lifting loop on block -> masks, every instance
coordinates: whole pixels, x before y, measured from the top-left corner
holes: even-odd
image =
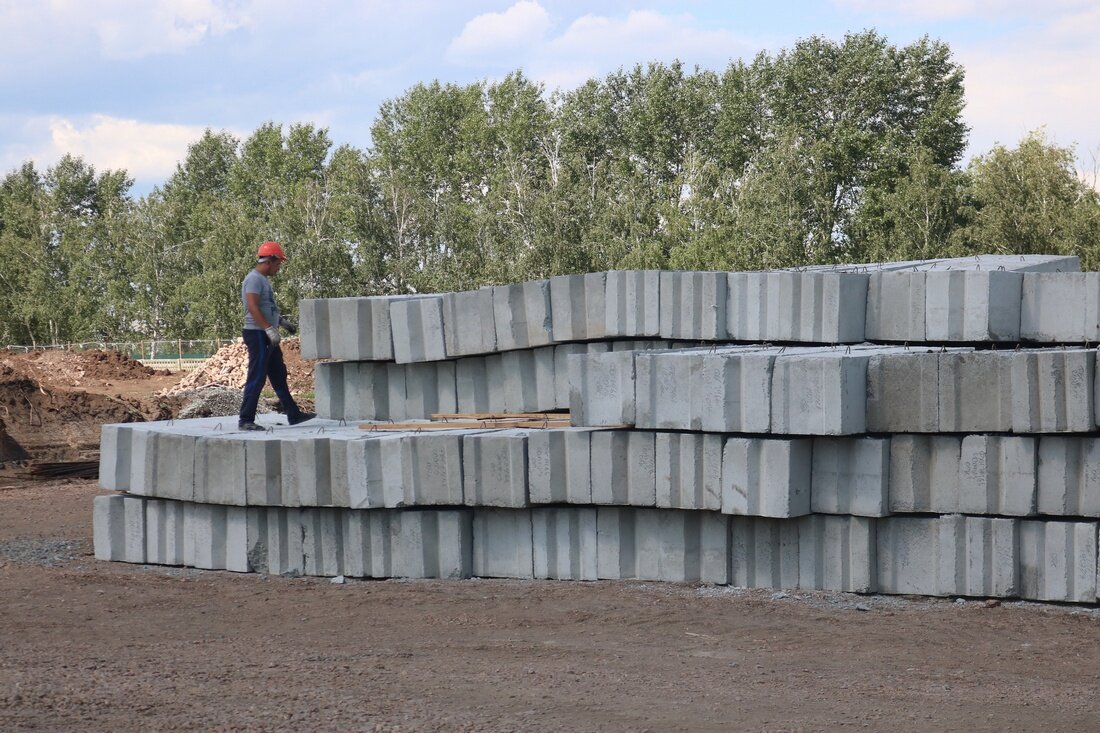
[[[324,434],[326,429],[325,426],[320,426],[315,434]]]
[[[846,355],[850,355],[852,353],[851,351],[851,347],[849,344],[846,348],[845,353]]]
[[[338,426],[342,427],[346,427],[347,423],[345,418],[340,418],[338,421]]]
[[[903,348],[906,350],[904,351],[909,351],[910,349],[909,342],[907,341],[903,343]]]
[[[211,431],[221,431],[223,427],[222,423],[217,423],[211,427]]]

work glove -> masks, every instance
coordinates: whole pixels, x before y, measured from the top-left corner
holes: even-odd
[[[281,337],[277,327],[273,326],[270,326],[264,330],[272,346],[277,346],[281,339]]]
[[[279,326],[284,329],[290,334],[292,335],[296,334],[298,329],[295,323],[284,316],[280,316],[279,321]]]

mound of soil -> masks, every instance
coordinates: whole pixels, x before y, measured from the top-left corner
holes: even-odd
[[[224,346],[211,356],[203,366],[188,373],[175,385],[165,390],[160,394],[171,396],[210,385],[218,385],[235,389],[242,389],[246,381],[248,360],[247,350],[242,340]],[[281,346],[288,373],[288,384],[293,395],[314,391],[313,367],[311,362],[305,360],[301,357],[300,342],[296,339],[283,339]]]
[[[168,373],[147,367],[124,353],[108,350],[75,351],[45,350],[19,354],[8,353],[1,355],[9,362],[18,361],[32,371],[39,380],[51,385],[62,385],[72,387],[81,387],[93,382],[114,382],[146,379]]]

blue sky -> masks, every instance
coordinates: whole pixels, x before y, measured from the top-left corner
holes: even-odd
[[[874,28],[900,46],[926,34],[947,42],[967,71],[967,121],[971,127],[970,155],[986,151],[996,142],[1014,146],[1026,132],[1041,127],[1059,145],[1077,144],[1080,172],[1092,181],[1094,156],[1100,148],[1100,4],[1093,0],[828,0],[817,2],[685,0],[680,2],[541,0],[403,0],[0,0],[0,174],[31,159],[43,170],[67,152],[81,155],[98,168],[126,168],[136,180],[139,195],[164,180],[205,128],[225,129],[244,137],[264,122],[311,122],[328,128],[333,141],[365,148],[370,144],[369,128],[381,103],[420,81],[466,82],[500,77],[517,67],[551,87],[571,87],[590,77],[639,62],[679,60],[721,70],[733,58],[751,59],[760,50],[774,53],[811,34],[840,39],[846,32]]]

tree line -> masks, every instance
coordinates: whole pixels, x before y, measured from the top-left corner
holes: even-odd
[[[302,298],[456,290],[577,272],[631,268],[737,270],[998,253],[1078,254],[1087,270],[1100,265],[1100,199],[1074,170],[1074,149],[1053,145],[1037,130],[1011,148],[999,145],[961,165],[969,131],[962,120],[964,71],[944,43],[926,38],[899,48],[871,30],[834,41],[814,36],[773,55],[765,53],[718,71],[652,63],[594,78],[572,90],[551,93],[518,70],[502,79],[462,85],[425,82],[380,105],[368,150],[332,143],[327,130],[308,124],[265,124],[242,141],[223,131],[207,130],[163,184],[136,198],[125,170],[100,171],[71,154],[43,172],[28,161],[0,181],[0,343],[231,337],[240,329],[239,286],[261,240],[278,239],[292,256],[276,286],[286,309]]]

